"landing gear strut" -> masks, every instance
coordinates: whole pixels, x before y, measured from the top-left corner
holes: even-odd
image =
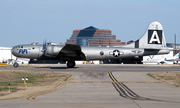
[[[13,65],[16,69],[19,65],[16,61]]]
[[[72,68],[76,65],[75,62],[76,61],[68,61],[67,66],[68,68]]]

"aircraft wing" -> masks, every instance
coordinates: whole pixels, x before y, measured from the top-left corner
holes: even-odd
[[[66,44],[61,50],[59,54],[61,54],[59,55],[65,59],[65,60],[69,59],[78,60],[86,60],[86,58],[84,54],[81,50],[81,47],[79,45],[73,44]]]

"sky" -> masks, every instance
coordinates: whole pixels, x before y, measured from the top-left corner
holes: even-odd
[[[10,47],[21,44],[29,44],[33,42],[37,42],[42,44],[45,39],[48,42],[52,42],[57,44],[66,42],[66,39],[70,38],[74,30],[79,29],[83,29],[90,26],[93,26],[99,29],[108,29],[112,31],[112,35],[116,35],[116,39],[119,39],[123,42],[127,42],[131,40],[136,40],[140,38],[145,32],[149,24],[154,21],[157,21],[161,23],[163,27],[166,41],[168,43],[174,43],[174,35],[176,34],[177,43],[180,43],[180,0],[0,0],[0,47]]]

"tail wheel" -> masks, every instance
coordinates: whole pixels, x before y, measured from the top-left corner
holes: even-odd
[[[19,65],[16,61],[13,65],[16,69]]]
[[[67,66],[69,68],[73,68],[75,66],[75,62],[73,61],[68,61]]]

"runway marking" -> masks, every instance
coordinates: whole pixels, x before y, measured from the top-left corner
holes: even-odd
[[[168,101],[159,100],[155,99],[145,98],[138,95],[131,90],[124,84],[122,83],[124,82],[118,82],[114,76],[113,77],[112,72],[109,72],[109,74],[110,78],[114,81],[112,83],[116,90],[119,92],[120,96],[121,96],[128,99],[135,100],[151,101],[156,101],[167,102],[180,103],[180,102]],[[147,83],[162,83],[160,82],[144,82]],[[132,82],[135,83],[137,82]]]
[[[110,77],[113,81],[113,83],[112,83],[116,89],[120,94],[120,96],[124,97],[125,98],[132,99],[137,96],[139,95],[137,95],[128,88],[121,82],[118,82],[112,74],[110,71],[109,74]]]
[[[94,81],[87,81],[83,82],[69,82],[72,83],[112,83],[112,81],[96,81],[98,82]]]
[[[76,75],[75,73],[74,75],[67,80],[67,81],[56,88],[54,90],[50,91],[51,92],[59,90],[71,81]],[[35,97],[42,95],[47,93],[41,93],[42,94],[32,95],[34,96],[25,97],[24,99],[32,100],[33,99],[34,101]],[[48,93],[49,93],[48,91],[47,94]]]
[[[69,83],[113,83],[113,81],[97,81],[97,82],[94,81],[85,81],[85,82],[69,82]],[[162,83],[162,82],[126,82],[125,80],[124,82],[119,82],[119,83]],[[118,81],[117,82],[118,82]]]

